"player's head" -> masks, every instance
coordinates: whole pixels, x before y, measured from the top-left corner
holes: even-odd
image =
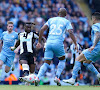
[[[7,23],[7,30],[8,32],[12,32],[13,28],[13,22],[9,21]]]
[[[30,22],[26,22],[24,28],[25,28],[25,32],[30,33],[31,31],[32,23]]]
[[[64,8],[60,8],[58,14],[60,17],[65,17],[67,13],[66,9]]]
[[[98,12],[96,12],[92,14],[92,20],[93,24],[97,23],[99,21],[100,23],[100,13]]]

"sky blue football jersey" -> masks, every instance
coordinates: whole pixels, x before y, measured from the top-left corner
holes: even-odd
[[[10,56],[14,55],[14,51],[11,51],[10,47],[14,46],[16,38],[18,41],[18,32],[17,34],[14,30],[13,32],[9,34],[8,31],[4,31],[6,32],[3,32],[0,38],[3,42],[2,51],[0,51],[8,56]]]
[[[65,35],[65,31],[71,29],[73,29],[70,21],[63,17],[53,17],[55,18],[51,18],[44,24],[47,25],[49,28],[49,32],[47,41],[52,41],[52,42],[56,40],[57,41],[64,41]]]
[[[95,23],[97,24],[93,24],[92,27],[91,35],[92,43],[94,43],[95,38],[95,34],[96,32],[100,32],[100,23]],[[100,44],[100,39],[99,42],[96,44]]]

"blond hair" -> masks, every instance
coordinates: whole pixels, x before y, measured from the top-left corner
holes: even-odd
[[[7,24],[8,25],[9,24],[13,24],[13,22],[12,21],[8,21]]]

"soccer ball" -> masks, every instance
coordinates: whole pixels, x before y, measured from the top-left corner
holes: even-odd
[[[30,74],[29,76],[25,76],[24,78],[26,82],[33,83],[34,83],[34,81],[36,77],[36,75],[34,74]]]

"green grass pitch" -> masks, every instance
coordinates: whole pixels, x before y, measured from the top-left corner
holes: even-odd
[[[100,90],[100,86],[60,86],[62,87],[56,86],[46,86],[48,85],[44,86],[40,86],[36,87],[32,85],[31,86],[17,85],[0,85],[0,90]]]

